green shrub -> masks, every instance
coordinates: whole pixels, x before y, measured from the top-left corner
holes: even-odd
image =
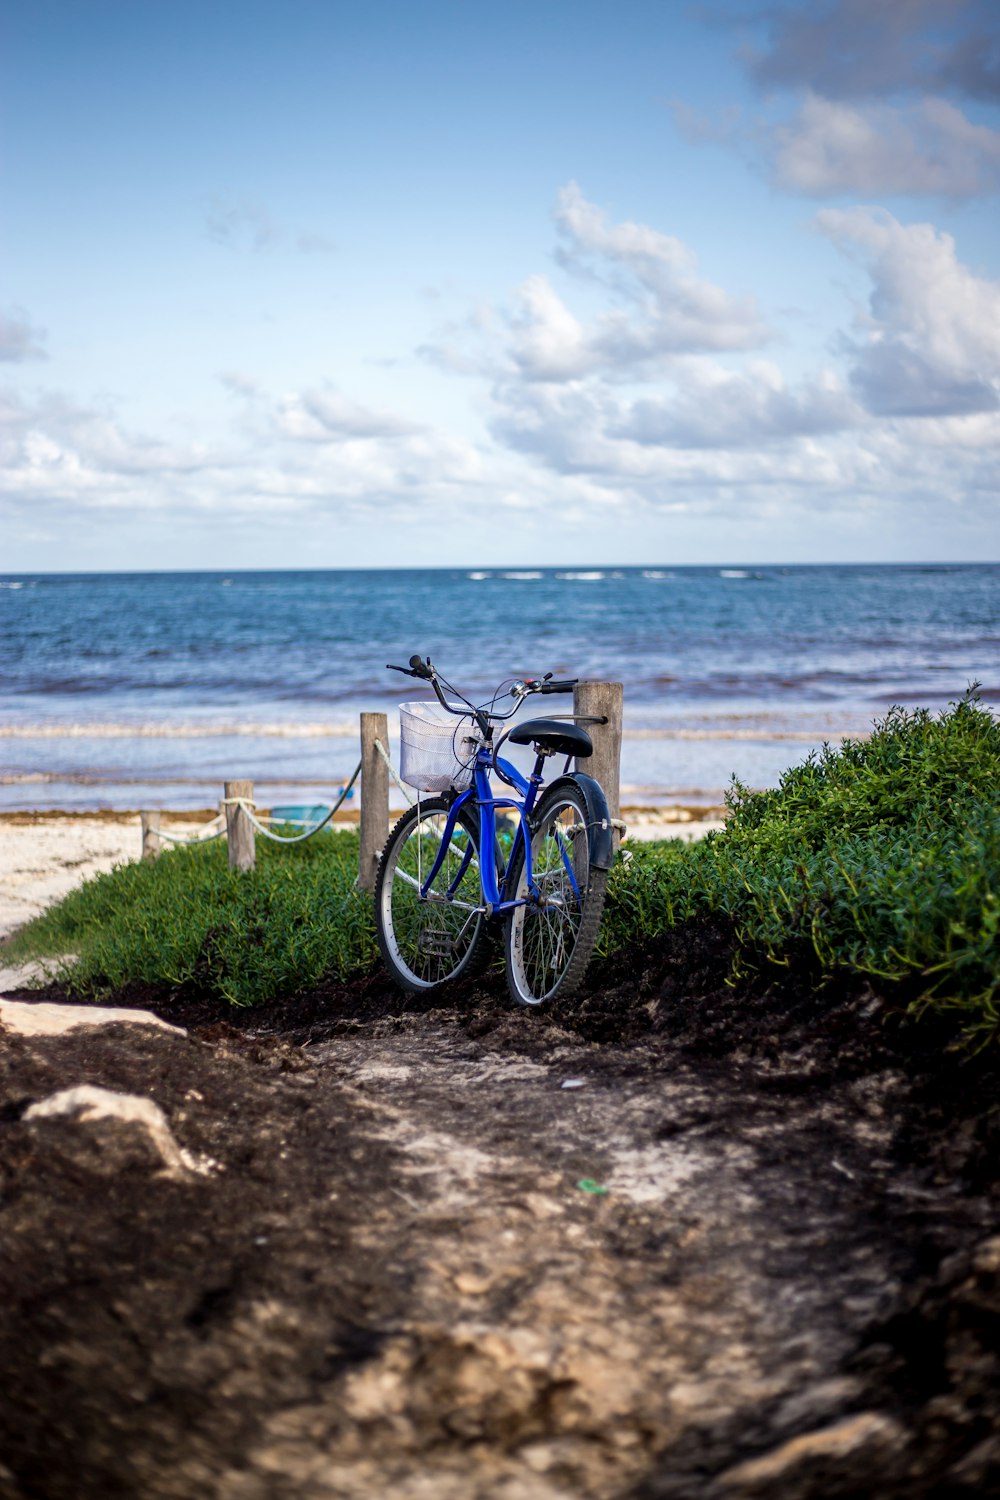
[[[315,984],[325,973],[345,977],[372,964],[376,952],[370,895],[356,891],[358,834],[339,830],[291,848],[267,844],[258,849],[258,867],[251,875],[229,871],[225,842],[172,849],[155,862],[130,863],[87,882],[18,935],[14,953],[77,953],[71,971],[73,987],[84,994],[107,994],[134,980],[193,986],[243,1006]]]
[[[997,1032],[1000,973],[1000,723],[970,694],[943,716],[894,709],[868,740],[827,748],[786,772],[777,788],[756,794],[736,782],[728,798],[730,816],[724,829],[698,845],[638,849],[612,882],[603,942],[607,952],[622,944],[626,931],[648,938],[693,915],[725,915],[735,926],[737,966],[804,964],[821,976],[848,969],[886,981],[910,980],[922,1004],[961,1009],[968,1032],[988,1036]]]

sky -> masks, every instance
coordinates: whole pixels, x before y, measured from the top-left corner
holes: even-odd
[[[992,0],[786,0],[675,5],[667,0],[366,0],[87,0],[7,5],[0,27],[0,571],[775,562],[1000,561],[1000,7]]]

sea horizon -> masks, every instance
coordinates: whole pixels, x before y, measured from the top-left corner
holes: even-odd
[[[144,568],[61,569],[13,569],[0,572],[0,581],[34,578],[82,578],[251,574],[268,575],[294,573],[323,574],[358,573],[438,573],[491,571],[508,573],[539,570],[537,558],[507,562],[482,561],[413,564],[344,564],[337,566],[259,566]],[[590,560],[542,564],[541,570],[547,572],[585,571],[627,572],[650,568],[691,571],[737,568],[750,569],[887,569],[928,568],[937,570],[953,568],[1000,566],[1000,558],[978,560],[965,557],[950,559],[891,559],[882,561],[838,559],[819,561],[813,559],[791,560],[731,558],[700,562],[645,561],[612,563]]]
[[[734,775],[750,786],[773,786],[785,769],[826,744],[866,733],[894,705],[939,711],[978,681],[983,702],[1000,701],[1000,565],[993,563],[890,563],[547,565],[414,568],[236,568],[0,573],[0,809],[212,806],[224,778],[250,777],[270,795],[333,791],[355,765],[358,716],[364,708],[388,712],[392,736],[397,704],[421,693],[384,664],[428,652],[447,677],[479,701],[505,679],[544,672],[621,681],[626,685],[621,795],[635,805],[717,805]]]

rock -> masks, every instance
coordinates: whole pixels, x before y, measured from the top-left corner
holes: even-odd
[[[890,1418],[875,1412],[861,1412],[824,1428],[797,1436],[760,1457],[738,1464],[720,1475],[716,1483],[724,1495],[781,1495],[784,1500],[793,1500],[796,1495],[817,1495],[816,1481],[823,1475],[826,1486],[823,1493],[834,1494],[837,1472],[846,1468],[856,1477],[861,1462],[873,1480],[886,1459],[896,1456],[907,1442],[906,1430]]]
[[[219,1166],[209,1158],[197,1157],[179,1146],[160,1107],[147,1097],[123,1094],[90,1085],[79,1085],[61,1091],[30,1106],[22,1116],[26,1122],[75,1118],[77,1124],[84,1125],[110,1121],[117,1126],[138,1126],[161,1164],[165,1176],[183,1180],[191,1175],[208,1175]]]
[[[156,1026],[181,1035],[187,1035],[182,1029],[173,1026],[149,1012],[127,1008],[62,1005],[43,1002],[21,1002],[0,998],[0,1026],[21,1035],[32,1036],[58,1035],[77,1028],[101,1026],[120,1022]]]
[[[466,1272],[460,1272],[454,1278],[454,1284],[457,1291],[463,1296],[482,1296],[489,1292],[493,1284],[493,1279],[489,1277]]]

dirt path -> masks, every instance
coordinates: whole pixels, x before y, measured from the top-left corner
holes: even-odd
[[[0,1495],[9,1500],[128,1496],[238,1500],[573,1500],[862,1495],[973,1495],[1000,1477],[995,1332],[1000,1323],[995,1197],[933,1154],[901,1145],[917,1109],[912,1081],[898,1067],[854,1068],[833,1079],[801,1055],[756,1062],[697,1057],[661,1035],[618,1046],[586,1040],[555,1018],[500,1018],[489,994],[478,1006],[313,1025],[304,1047],[217,1027],[192,1038],[113,1026],[64,1038],[8,1038],[0,1056],[0,1293],[9,1312],[0,1331]],[[30,1104],[78,1082],[154,1100],[195,1169],[170,1175],[137,1124],[27,1113]]]

